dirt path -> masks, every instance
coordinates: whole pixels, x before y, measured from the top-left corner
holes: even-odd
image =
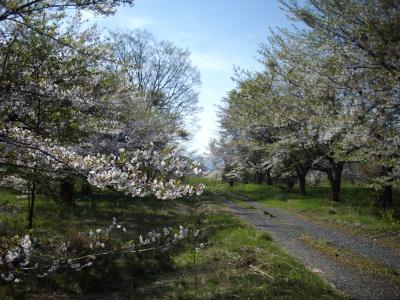
[[[282,209],[270,208],[266,208],[255,202],[241,196],[234,196],[229,199],[220,195],[216,196],[222,201],[237,215],[260,230],[268,231],[277,243],[287,250],[287,252],[301,261],[311,270],[319,274],[339,290],[352,299],[400,299],[400,287],[388,280],[365,273],[359,269],[349,268],[341,264],[330,257],[309,246],[304,244],[299,238],[302,234],[307,234],[319,239],[323,238],[334,245],[349,249],[359,255],[369,259],[372,259],[382,264],[396,269],[400,271],[400,257],[395,254],[391,250],[357,238],[325,228],[316,225],[299,219],[289,214]],[[233,198],[244,200],[246,204],[251,206],[254,209],[248,209],[236,204],[232,200]]]

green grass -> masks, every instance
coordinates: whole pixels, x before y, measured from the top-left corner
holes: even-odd
[[[110,224],[111,218],[116,217],[129,231],[120,238],[130,239],[153,229],[160,229],[165,225],[174,227],[180,225],[201,227],[203,234],[195,240],[189,240],[167,252],[145,254],[139,257],[134,255],[115,255],[96,261],[95,267],[78,272],[58,270],[55,275],[41,279],[34,278],[16,286],[6,285],[0,281],[0,299],[35,299],[81,297],[88,299],[127,299],[131,298],[184,299],[230,299],[234,298],[245,299],[338,299],[343,298],[316,275],[310,272],[294,259],[285,254],[271,239],[267,233],[260,233],[231,215],[207,190],[200,198],[185,199],[170,201],[162,201],[151,198],[135,199],[117,193],[109,192],[96,195],[93,200],[78,200],[76,207],[68,208],[51,200],[39,196],[34,222],[34,228],[31,235],[40,239],[59,240],[76,237],[80,232],[84,232]],[[26,233],[27,229],[27,200],[18,198],[12,193],[0,190],[0,202],[7,201],[20,207],[16,214],[0,214],[2,236]],[[204,248],[196,252],[195,248],[204,242]]]
[[[179,254],[175,259],[185,278],[185,286],[189,287],[185,292],[184,297],[191,300],[196,294],[200,299],[215,298],[229,299],[233,298],[246,299],[334,299],[341,298],[336,293],[314,274],[308,271],[300,264],[277,247],[268,234],[258,232],[251,228],[242,226],[233,229],[227,228],[220,230],[210,237],[204,249],[196,253],[197,285],[197,292],[194,288],[194,274],[193,251]]]
[[[398,249],[400,249],[400,192],[396,187],[394,190],[394,208],[390,211],[384,212],[377,210],[374,206],[374,201],[376,197],[376,191],[366,187],[344,184],[342,188],[341,199],[339,203],[333,202],[329,200],[329,186],[325,185],[314,187],[307,187],[307,195],[303,196],[296,190],[289,192],[282,186],[274,186],[250,184],[238,184],[232,187],[225,183],[217,182],[214,181],[207,185],[210,191],[222,193],[240,202],[245,203],[241,198],[234,195],[240,195],[248,197],[267,207],[274,207],[287,209],[298,216],[326,226],[340,230],[369,238],[373,238],[384,245]]]

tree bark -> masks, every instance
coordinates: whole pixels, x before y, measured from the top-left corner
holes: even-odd
[[[288,192],[291,192],[292,191],[295,184],[295,181],[293,177],[288,177],[286,180],[286,184]]]
[[[66,178],[60,182],[60,200],[64,203],[69,206],[73,206],[75,204],[74,201],[74,187],[72,179]]]
[[[81,197],[85,198],[90,197],[93,195],[92,189],[90,185],[87,181],[85,181],[82,183],[81,192]]]
[[[308,172],[308,168],[296,168],[296,172],[299,180],[299,187],[301,195],[306,195],[306,176]]]
[[[36,191],[36,182],[34,179],[32,182],[29,199],[28,206],[28,219],[29,223],[28,228],[31,229],[33,228],[33,222],[34,210]]]
[[[273,179],[270,174],[269,171],[266,171],[265,176],[265,181],[267,185],[273,185]]]
[[[300,175],[302,176],[299,176],[299,186],[301,195],[306,195],[306,177],[304,175]]]
[[[265,175],[263,173],[257,172],[256,172],[254,176],[254,183],[257,184],[262,184],[264,180]]]
[[[343,167],[344,167],[344,164],[345,163],[341,162],[336,164],[330,169],[329,169],[327,173],[331,188],[330,196],[330,200],[332,201],[339,202],[340,200],[341,183]]]
[[[378,197],[375,202],[375,206],[381,209],[385,210],[393,206],[393,199],[392,182],[390,181],[384,186],[383,186]],[[391,174],[394,168],[382,166],[381,174],[379,175],[386,176],[387,176]]]
[[[379,195],[377,199],[376,198],[375,206],[381,209],[387,210],[385,209],[390,208],[393,206],[393,196],[392,185],[387,185],[381,190]]]

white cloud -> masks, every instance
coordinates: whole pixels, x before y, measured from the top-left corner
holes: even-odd
[[[201,70],[216,71],[223,72],[230,71],[231,67],[229,63],[228,63],[222,58],[212,54],[202,54],[193,52],[191,56],[192,61],[194,65],[195,65]]]
[[[151,19],[147,17],[132,17],[126,16],[120,21],[121,25],[130,29],[142,29],[148,26],[153,23]]]
[[[145,16],[134,16],[126,14],[118,14],[118,16],[113,16],[99,19],[98,17],[94,16],[94,18],[89,21],[96,21],[102,27],[115,30],[116,29],[128,30],[139,29],[144,29],[149,26],[154,25],[153,19]]]

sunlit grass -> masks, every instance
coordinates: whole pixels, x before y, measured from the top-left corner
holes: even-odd
[[[287,209],[301,217],[311,220],[325,226],[330,226],[338,230],[342,230],[351,233],[360,234],[366,237],[374,238],[378,237],[377,241],[385,245],[396,248],[400,248],[400,240],[399,235],[395,233],[400,231],[400,193],[397,187],[394,190],[394,205],[393,209],[383,213],[373,205],[378,193],[372,189],[367,187],[348,184],[343,184],[340,202],[334,202],[329,200],[329,187],[326,183],[319,186],[311,186],[307,188],[307,195],[303,196],[296,189],[289,193],[284,186],[274,186],[251,184],[237,184],[232,187],[225,183],[219,182],[212,182],[207,185],[210,192],[213,191],[225,194],[235,200],[235,195],[245,196],[267,207],[274,207]],[[243,199],[236,198],[236,201],[244,202]]]
[[[316,275],[308,271],[300,264],[281,250],[272,240],[269,234],[258,232],[254,229],[243,225],[232,228],[222,228],[209,237],[204,249],[197,252],[190,249],[177,255],[174,259],[182,275],[186,289],[183,295],[189,299],[197,295],[201,300],[211,295],[223,298],[260,299],[285,298],[285,299],[301,297],[307,299],[323,298],[328,299],[342,298],[328,286]],[[196,255],[196,266],[194,262],[194,255]]]

